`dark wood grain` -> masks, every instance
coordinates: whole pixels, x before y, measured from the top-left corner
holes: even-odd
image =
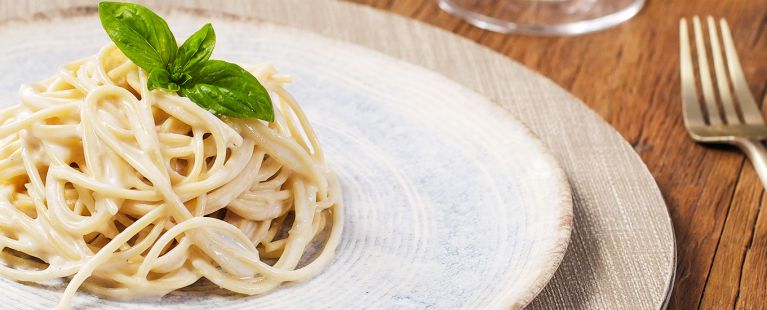
[[[498,34],[478,29],[440,10],[434,0],[350,0],[413,18],[459,34],[506,55],[548,77],[581,99],[610,123],[634,146],[656,179],[667,202],[675,226],[679,260],[676,283],[671,303],[671,309],[751,309],[767,307],[767,214],[763,207],[767,201],[763,188],[751,165],[739,151],[728,148],[715,148],[698,145],[688,138],[682,123],[678,69],[678,23],[680,18],[694,15],[724,17],[730,22],[738,51],[751,89],[758,101],[764,103],[767,86],[767,0],[667,0],[650,0],[646,8],[634,19],[622,25],[602,32],[576,37],[530,37]]]

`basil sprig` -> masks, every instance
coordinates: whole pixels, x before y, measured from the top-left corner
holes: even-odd
[[[252,74],[238,65],[220,60],[210,60],[216,41],[215,31],[211,25],[207,24],[191,36],[179,47],[165,20],[147,8],[137,4],[113,2],[100,2],[99,7],[99,15],[103,27],[116,46],[133,62],[149,74],[147,84],[148,90],[163,89],[187,97],[198,105],[217,114],[237,118],[256,118],[271,122],[274,118],[273,106],[268,92]]]

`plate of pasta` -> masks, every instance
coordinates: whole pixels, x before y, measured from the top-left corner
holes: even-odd
[[[0,115],[0,294],[9,304],[32,309],[69,308],[115,309],[163,306],[188,309],[223,308],[504,308],[525,306],[545,286],[565,253],[572,225],[572,206],[566,177],[546,148],[511,114],[488,99],[426,69],[357,46],[283,26],[195,11],[156,11],[130,3],[103,2],[96,6],[40,18],[9,21],[0,26]]]

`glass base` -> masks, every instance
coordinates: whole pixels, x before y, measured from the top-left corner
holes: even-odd
[[[479,28],[502,33],[516,33],[536,35],[577,35],[596,31],[617,25],[628,20],[637,14],[645,4],[646,0],[438,0],[439,5],[443,10],[460,17]]]

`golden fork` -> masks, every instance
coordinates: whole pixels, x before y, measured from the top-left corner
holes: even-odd
[[[724,19],[719,19],[719,26],[723,48],[720,42],[715,20],[710,16],[706,18],[709,44],[715,76],[716,89],[711,77],[704,33],[700,18],[695,16],[692,21],[699,78],[704,101],[702,105],[699,99],[688,30],[688,22],[684,18],[680,20],[680,61],[682,100],[685,126],[693,139],[701,143],[711,143],[735,145],[744,151],[752,162],[763,184],[767,187],[767,150],[762,142],[767,136],[767,126],[747,83],[736,52],[729,26]],[[717,88],[721,104],[721,112],[717,104]]]

